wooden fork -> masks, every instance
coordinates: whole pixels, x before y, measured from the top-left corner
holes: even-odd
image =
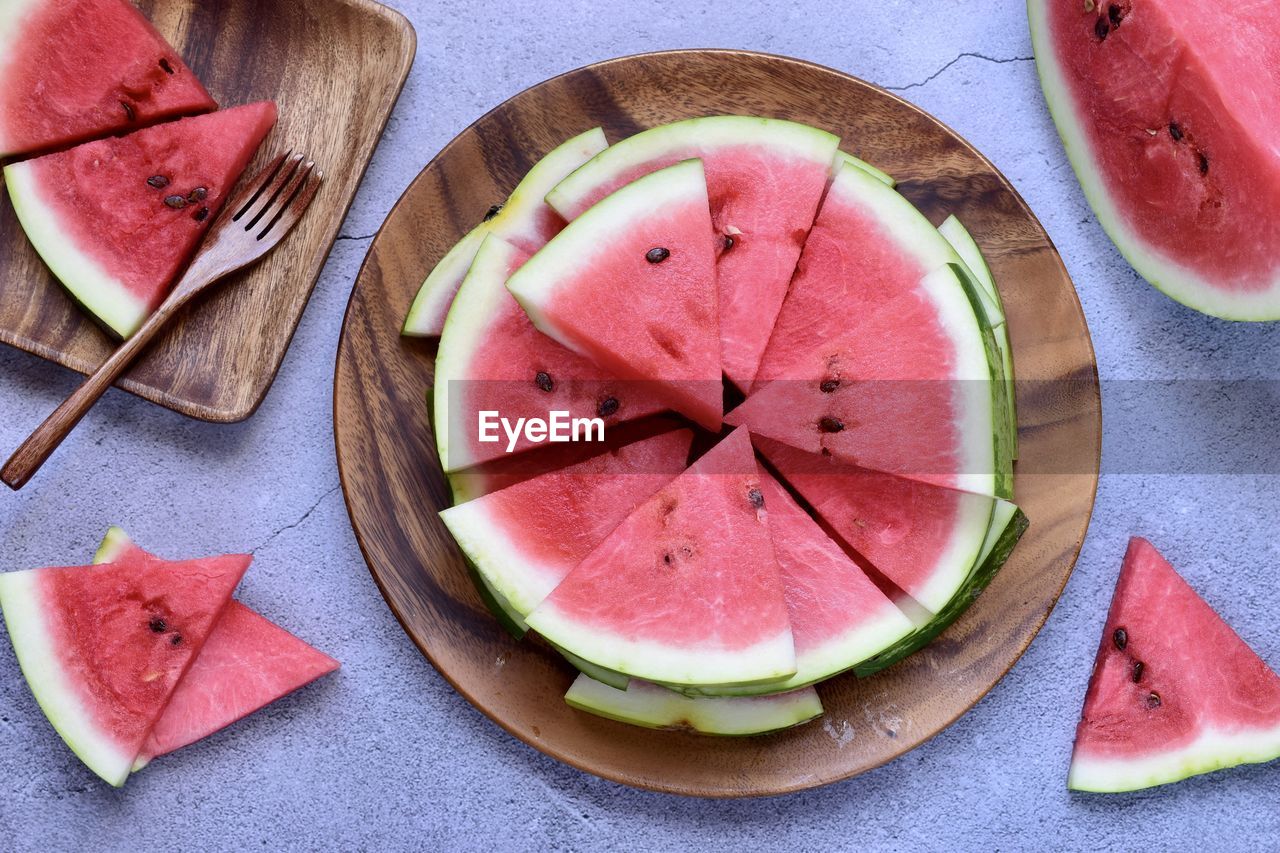
[[[298,222],[315,196],[324,174],[301,153],[284,152],[225,207],[175,288],[144,324],[66,399],[19,447],[0,470],[0,480],[16,491],[25,485],[93,405],[182,307],[198,294],[206,292],[230,274],[254,262],[269,253]]]

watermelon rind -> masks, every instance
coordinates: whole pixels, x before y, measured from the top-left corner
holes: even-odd
[[[1018,506],[1002,500],[996,502],[991,523],[980,553],[969,575],[959,587],[946,606],[937,612],[930,621],[922,625],[883,653],[856,667],[853,671],[860,677],[869,677],[903,660],[929,644],[959,618],[986,588],[1006,561],[1028,526],[1028,519]]]
[[[816,692],[812,688],[766,697],[688,697],[656,685],[633,679],[624,691],[597,681],[580,674],[564,697],[571,707],[605,718],[647,728],[690,730],[703,734],[729,736],[745,736],[765,734],[793,727],[821,716],[824,710]]]
[[[553,643],[548,643],[559,653],[583,676],[620,691],[625,691],[628,687],[631,680],[629,676],[596,665],[564,649],[557,646]]]
[[[1112,200],[1101,178],[1102,169],[1084,130],[1084,123],[1074,113],[1071,91],[1053,48],[1052,37],[1046,17],[1047,0],[1028,0],[1027,4],[1032,44],[1041,86],[1051,115],[1085,197],[1104,230],[1130,265],[1151,284],[1171,298],[1200,312],[1225,319],[1243,321],[1270,321],[1280,319],[1280,271],[1265,289],[1248,292],[1230,292],[1152,249],[1125,222]],[[1193,56],[1184,61],[1194,62]]]
[[[1280,727],[1275,728],[1232,731],[1205,730],[1192,743],[1154,755],[1119,759],[1107,759],[1085,756],[1073,756],[1067,786],[1072,790],[1097,793],[1122,793],[1180,781],[1192,776],[1245,764],[1265,763],[1280,758]]]
[[[874,177],[888,187],[896,187],[896,179],[884,171],[861,159],[842,150],[837,150],[833,166],[833,175],[838,174],[840,169],[847,164],[859,169]]]
[[[609,145],[601,128],[597,127],[571,138],[547,154],[526,174],[497,213],[468,232],[441,260],[424,281],[407,315],[402,334],[420,337],[440,334],[456,292],[486,235],[508,236],[526,229],[540,207],[547,192],[568,174]]]
[[[38,584],[39,572],[35,570],[0,574],[0,608],[23,675],[43,712],[67,745],[94,773],[113,786],[122,787],[132,769],[135,755],[122,752],[107,733],[98,727],[64,670],[53,646],[53,639],[42,616],[45,610]]]
[[[17,216],[29,240],[57,278],[77,301],[94,317],[121,338],[127,338],[139,327],[149,312],[146,303],[132,294],[124,283],[110,274],[96,261],[78,248],[60,225],[54,210],[47,204],[38,186],[31,160],[10,165],[4,168],[4,177]]]
[[[120,526],[113,526],[109,527],[93,556],[93,565],[99,565],[112,562],[126,549],[133,544],[131,538]]]
[[[464,553],[463,557],[471,577],[483,602],[503,627],[514,639],[522,640],[528,631],[528,627],[522,616],[501,593],[496,590],[479,570],[471,558]]]

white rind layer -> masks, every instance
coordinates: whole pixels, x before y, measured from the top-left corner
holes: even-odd
[[[984,306],[987,310],[989,319],[993,327],[1002,326],[1006,320],[1000,298],[994,282],[994,277],[979,246],[970,233],[956,216],[950,215],[938,228],[940,233],[960,256],[961,260],[974,279],[979,283]]]
[[[4,170],[4,176],[18,218],[28,238],[54,274],[85,308],[122,338],[127,338],[141,325],[148,313],[147,305],[131,293],[125,284],[111,275],[72,241],[60,226],[56,215],[44,199],[37,182],[35,160],[9,165]]]
[[[832,167],[832,177],[836,176],[845,164],[851,165],[871,175],[890,188],[896,187],[896,179],[873,165],[841,150],[837,150]]]
[[[123,786],[134,761],[132,752],[127,753],[93,722],[92,715],[69,680],[54,649],[47,625],[42,617],[46,607],[39,590],[39,570],[0,574],[0,601],[9,635],[24,676],[39,705],[57,732],[78,757],[96,774],[113,786]]]
[[[1082,755],[1078,750],[1073,756],[1067,786],[1073,790],[1103,793],[1125,792],[1171,783],[1196,775],[1248,763],[1264,763],[1280,757],[1280,727],[1268,729],[1221,732],[1209,729],[1201,733],[1193,743],[1181,748],[1143,758],[1116,759]]]
[[[911,595],[917,602],[933,613],[940,613],[963,587],[980,560],[985,543],[992,525],[997,499],[978,494],[958,493],[960,502],[960,509],[950,540],[940,554],[927,584]]]
[[[1048,106],[1068,156],[1085,196],[1103,228],[1126,260],[1152,285],[1177,301],[1204,313],[1230,320],[1265,321],[1280,319],[1280,263],[1264,289],[1248,292],[1230,292],[1205,279],[1201,275],[1154,250],[1127,225],[1099,177],[1103,171],[1073,107],[1071,91],[1052,45],[1052,36],[1045,18],[1045,7],[1049,0],[1028,0],[1028,14],[1037,69]]]

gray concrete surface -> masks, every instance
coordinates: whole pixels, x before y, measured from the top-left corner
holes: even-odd
[[[5,570],[85,560],[107,523],[123,523],[142,543],[180,554],[250,549],[257,557],[241,591],[244,600],[344,661],[341,673],[190,749],[158,762],[118,792],[99,784],[64,748],[33,703],[5,642],[0,651],[0,846],[12,849],[730,849],[742,847],[961,850],[1276,847],[1280,833],[1280,765],[1232,770],[1151,792],[1112,798],[1072,796],[1063,787],[1073,728],[1100,626],[1126,539],[1133,532],[1150,536],[1266,660],[1280,665],[1276,479],[1263,475],[1132,472],[1128,459],[1109,457],[1090,537],[1060,604],[1025,658],[974,710],[929,744],[877,771],[821,790],[763,801],[703,802],[634,791],[572,770],[511,739],[454,693],[405,638],[371,582],[350,531],[335,471],[330,415],[333,357],[347,294],[373,234],[404,187],[438,149],[477,116],[528,85],[584,63],[650,49],[696,46],[742,47],[793,55],[846,70],[891,88],[943,119],[977,145],[1009,176],[1044,222],[1074,276],[1093,332],[1102,374],[1109,378],[1269,379],[1280,356],[1280,327],[1234,325],[1199,316],[1146,287],[1125,265],[1088,211],[1047,116],[1035,77],[1022,3],[773,0],[710,4],[667,0],[524,2],[397,0],[419,31],[419,53],[410,80],[271,394],[252,421],[229,427],[195,423],[116,391],[106,396],[30,489],[0,496],[0,552]],[[0,350],[0,448],[11,448],[75,386],[75,377],[30,355]],[[1224,442],[1237,471],[1265,470],[1275,464],[1226,424]],[[1244,418],[1270,423],[1274,400],[1262,390],[1240,402]],[[1125,430],[1162,422],[1175,412],[1126,413]]]

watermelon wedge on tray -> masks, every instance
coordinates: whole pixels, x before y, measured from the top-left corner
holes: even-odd
[[[1099,792],[1130,791],[1180,780],[1190,776],[1245,763],[1261,763],[1280,757],[1280,678],[1175,571],[1147,540],[1131,539],[1104,628],[1078,728],[1068,783],[1072,789]]]
[[[111,332],[123,338],[132,334],[165,296],[278,115],[274,103],[262,102],[152,127],[121,138],[105,139],[5,167],[4,176],[16,213],[32,244],[73,297]]]
[[[6,0],[0,4],[0,158],[46,150],[137,129],[164,119],[212,111],[218,107],[188,67],[134,6],[125,0]]]

